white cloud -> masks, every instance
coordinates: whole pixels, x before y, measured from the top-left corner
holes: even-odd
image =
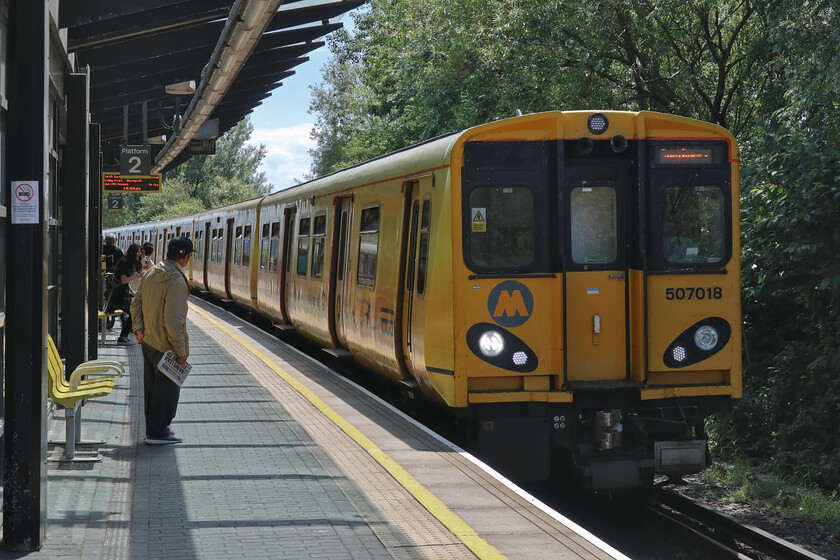
[[[307,150],[314,148],[315,142],[308,137],[314,125],[310,123],[305,123],[289,127],[281,128],[255,128],[249,142],[255,145],[264,144],[267,152],[259,170],[265,172],[268,181],[272,183],[274,191],[279,190],[295,185],[295,179],[302,181],[305,173],[309,171],[311,164],[311,159]]]

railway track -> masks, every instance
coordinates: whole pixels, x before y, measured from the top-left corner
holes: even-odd
[[[654,500],[648,507],[649,513],[673,525],[679,530],[686,532],[714,551],[718,558],[734,558],[746,560],[764,559],[787,560],[826,560],[820,556],[760,529],[742,523],[733,517],[718,511],[706,505],[662,487],[656,487],[654,494]]]

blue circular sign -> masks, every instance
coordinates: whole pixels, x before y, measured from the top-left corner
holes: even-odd
[[[531,316],[534,306],[533,296],[528,287],[520,282],[509,280],[501,283],[492,290],[488,298],[488,310],[491,317],[497,324],[506,327],[516,327],[525,323]]]

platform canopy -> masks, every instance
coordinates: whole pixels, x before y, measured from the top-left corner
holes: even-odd
[[[117,0],[61,0],[58,25],[67,29],[68,51],[76,56],[76,68],[90,67],[91,80],[90,99],[92,121],[101,125],[103,171],[115,171],[119,165],[119,145],[153,144],[153,171],[164,171],[212,147],[212,141],[239,122],[294,73],[294,68],[308,60],[308,53],[324,45],[324,36],[342,27],[339,18],[365,0]]]

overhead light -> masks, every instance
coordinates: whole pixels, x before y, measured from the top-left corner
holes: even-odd
[[[165,86],[165,90],[167,94],[176,95],[193,95],[196,90],[196,84],[194,80],[190,80],[167,85]]]
[[[149,138],[148,138],[146,143],[156,145],[161,145],[165,144],[167,140],[167,136],[165,135],[159,135],[161,136],[157,136]]]

